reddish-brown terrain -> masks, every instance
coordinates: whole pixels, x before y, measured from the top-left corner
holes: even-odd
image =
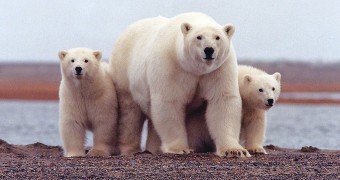
[[[0,99],[23,99],[32,100],[36,99],[45,100],[58,100],[58,87],[61,78],[59,64],[0,64]],[[280,72],[282,75],[282,92],[340,92],[340,63],[334,64],[316,64],[285,62],[273,63],[263,63],[247,61],[241,61],[240,64],[249,64],[262,69],[269,73]],[[339,104],[340,100],[336,100],[294,99],[288,99],[280,98],[280,102],[291,103],[328,103]]]

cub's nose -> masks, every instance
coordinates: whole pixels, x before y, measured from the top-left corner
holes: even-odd
[[[75,68],[75,69],[78,75],[79,74],[80,74],[82,70],[82,68],[78,66],[78,67]]]
[[[204,50],[206,57],[205,59],[210,60],[214,59],[212,57],[212,56],[214,52],[214,49],[211,47],[206,47]]]
[[[273,106],[274,100],[272,99],[267,99],[268,104],[269,106]]]

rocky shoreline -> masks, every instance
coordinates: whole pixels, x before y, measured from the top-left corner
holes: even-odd
[[[132,156],[116,156],[96,158],[91,157],[75,158],[62,158],[62,150],[60,146],[50,146],[39,143],[24,145],[12,145],[0,139],[0,179],[99,179],[106,179],[110,178],[129,179],[227,179],[244,179],[248,178],[271,179],[340,179],[340,150],[323,150],[313,147],[303,147],[300,149],[286,149],[271,145],[265,147],[269,155],[257,155],[250,158],[223,158],[207,153],[194,153],[187,155],[175,155],[171,154],[153,155],[147,152],[139,153]]]

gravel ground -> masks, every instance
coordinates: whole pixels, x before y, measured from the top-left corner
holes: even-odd
[[[107,179],[111,178],[126,179],[230,179],[243,179],[247,178],[272,179],[340,179],[340,150],[320,150],[314,147],[304,147],[298,150],[281,148],[271,145],[265,147],[269,155],[257,155],[250,158],[221,158],[212,154],[202,153],[203,154],[194,153],[187,155],[175,155],[171,154],[155,155],[145,152],[129,156],[114,156],[103,158],[94,158],[90,157],[76,158],[62,158],[62,148],[58,146],[49,146],[39,143],[27,145],[11,145],[0,139],[0,179]]]

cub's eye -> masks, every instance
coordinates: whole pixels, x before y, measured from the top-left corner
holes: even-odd
[[[272,90],[275,91],[275,88],[273,86]]]
[[[263,92],[263,89],[261,88],[260,87],[259,92]]]
[[[73,58],[71,61],[73,64],[75,62]]]
[[[221,38],[218,36],[217,35],[216,40],[219,40]]]
[[[200,40],[202,39],[202,36],[197,36],[197,39]]]
[[[88,60],[86,59],[83,61],[86,63],[88,63]]]

